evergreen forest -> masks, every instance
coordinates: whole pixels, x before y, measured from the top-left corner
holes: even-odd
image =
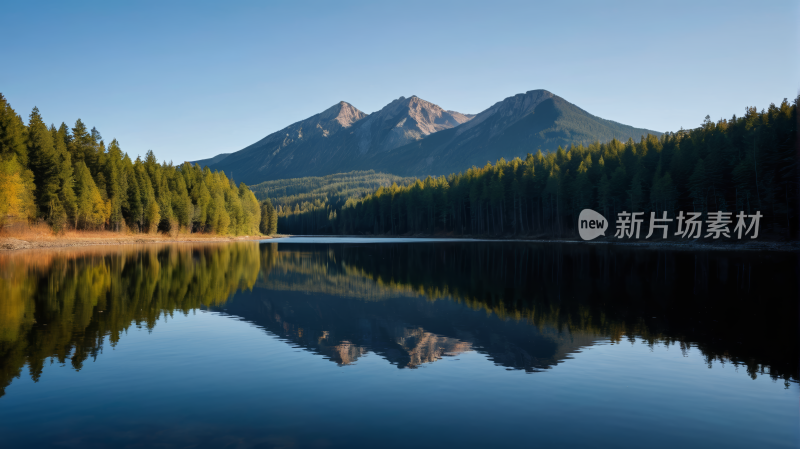
[[[328,222],[328,213],[333,220],[336,210],[340,210],[349,198],[360,198],[370,194],[380,187],[388,187],[394,184],[405,186],[413,183],[417,178],[404,177],[369,170],[365,171],[355,171],[318,177],[307,177],[267,181],[250,187],[258,200],[267,201],[274,205],[278,219],[282,221],[284,228],[294,229],[296,234],[305,234],[312,233]],[[318,217],[321,222],[315,222]]]
[[[107,144],[95,127],[90,130],[79,118],[71,129],[65,124],[47,126],[38,109],[33,107],[27,126],[0,93],[0,193],[0,224],[47,222],[57,234],[65,229],[125,231],[152,233],[200,232],[227,235],[251,235],[274,232],[277,225],[277,215],[268,201],[260,204],[251,190],[243,182],[238,186],[222,172],[186,163],[177,166],[163,161],[159,163],[152,151],[134,160],[122,150],[116,138]]]
[[[577,235],[578,213],[588,207],[602,213],[611,223],[609,236],[614,236],[614,220],[620,212],[643,212],[648,219],[651,211],[660,216],[665,211],[671,219],[668,235],[674,236],[677,225],[675,218],[679,211],[701,212],[704,220],[709,212],[760,213],[760,235],[778,240],[798,237],[797,98],[791,103],[785,99],[760,111],[753,107],[746,108],[744,115],[713,122],[707,115],[702,125],[694,129],[644,136],[637,142],[633,140],[571,145],[545,154],[540,151],[509,161],[503,159],[456,174],[418,179],[407,185],[382,186],[360,198],[350,197],[340,209],[329,204],[290,217],[278,216],[279,231],[283,233],[377,235],[451,234],[460,235],[570,237]]]

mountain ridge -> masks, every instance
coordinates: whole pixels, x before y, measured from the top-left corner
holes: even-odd
[[[266,180],[308,176],[322,176],[334,173],[352,171],[353,162],[375,153],[385,152],[417,140],[439,131],[452,128],[469,120],[470,115],[445,110],[437,105],[414,96],[397,98],[380,110],[370,114],[362,112],[349,103],[342,101],[318,114],[292,124],[263,138],[239,151],[222,156],[196,161],[213,169],[236,173],[236,180],[251,184],[255,184]]]
[[[441,132],[426,139],[397,148],[383,157],[372,157],[359,166],[403,176],[418,176],[448,174],[462,171],[474,165],[479,166],[503,158],[524,157],[526,153],[538,150],[553,151],[559,146],[565,147],[572,144],[590,144],[596,141],[605,142],[615,138],[619,140],[637,139],[648,134],[661,135],[660,132],[633,127],[595,116],[558,96],[545,90],[534,90],[509,97],[493,105],[462,126]]]
[[[507,97],[477,114],[465,114],[446,109],[413,95],[396,99],[376,112],[366,114],[344,100],[320,113],[292,124],[236,152],[198,161],[213,169],[236,173],[237,180],[252,184],[269,180],[326,175],[368,169],[406,176],[442,175],[456,172],[504,157],[511,158],[541,149],[547,152],[572,144],[633,138],[660,132],[633,127],[595,116],[547,90],[539,89]]]

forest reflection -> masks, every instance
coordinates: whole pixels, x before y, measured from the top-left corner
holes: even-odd
[[[400,367],[411,367],[470,350],[481,351],[502,367],[535,371],[555,365],[600,338],[617,343],[640,341],[653,345],[697,346],[710,366],[715,361],[741,366],[753,379],[760,374],[787,381],[798,381],[797,342],[797,262],[795,254],[655,251],[607,246],[500,243],[335,244],[234,243],[226,244],[180,244],[24,252],[0,255],[0,393],[28,365],[31,377],[37,381],[48,358],[80,368],[88,358],[96,358],[106,339],[113,347],[130,325],[152,329],[161,316],[201,309],[225,310],[342,365],[350,364],[371,350]]]
[[[617,343],[640,341],[650,345],[676,345],[683,351],[697,346],[709,367],[715,362],[735,364],[752,378],[763,375],[786,381],[798,381],[798,312],[797,255],[787,252],[746,252],[650,250],[616,245],[499,243],[447,243],[320,245],[283,243],[262,249],[263,272],[257,285],[268,290],[327,294],[370,301],[412,296],[458,303],[508,322],[520,322],[537,328],[537,335],[518,336],[525,342],[547,334],[547,340],[556,344],[550,357],[542,357],[541,346],[510,344],[512,328],[494,329],[490,337],[476,343],[476,328],[488,325],[486,321],[468,323],[455,316],[456,310],[430,312],[449,315],[452,326],[439,333],[453,337],[461,327],[474,331],[465,338],[500,365],[532,371],[555,364],[569,353],[602,337]],[[504,342],[495,353],[488,347],[500,338]],[[293,324],[308,334],[309,325]],[[403,314],[395,308],[390,312],[393,317]],[[419,316],[425,314],[418,308],[413,313]],[[405,322],[421,321],[405,318]]]
[[[54,250],[38,250],[0,256],[0,396],[13,378],[19,376],[23,367],[27,364],[32,378],[37,381],[48,358],[70,364],[78,371],[89,357],[96,358],[106,339],[113,346],[118,342],[122,333],[132,325],[152,329],[161,316],[189,312],[203,306],[222,304],[237,290],[252,288],[259,274],[259,249],[256,243],[233,243],[212,245],[173,244]]]

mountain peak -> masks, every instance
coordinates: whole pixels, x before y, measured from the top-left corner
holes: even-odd
[[[359,139],[359,149],[361,153],[387,151],[417,140],[441,130],[452,128],[470,120],[470,116],[446,110],[437,105],[413,95],[407,98],[402,96],[391,102],[382,109],[371,114],[359,126],[357,132]]]
[[[319,118],[324,121],[336,121],[344,128],[348,128],[354,123],[366,117],[367,115],[350,104],[344,101],[341,101],[319,114]]]
[[[465,126],[459,129],[456,133],[461,134],[479,125],[491,117],[502,117],[507,124],[505,126],[517,121],[528,114],[534,111],[537,106],[546,100],[559,97],[546,90],[542,89],[535,89],[506,98],[478,114]],[[498,130],[502,128],[497,127]]]

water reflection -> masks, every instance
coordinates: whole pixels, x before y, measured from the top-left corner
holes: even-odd
[[[368,352],[374,353],[400,368],[416,368],[420,365],[472,350],[486,354],[498,365],[533,372],[553,366],[584,346],[591,345],[601,335],[580,331],[561,331],[549,325],[534,326],[524,320],[509,320],[461,305],[452,301],[430,301],[426,297],[398,296],[389,291],[382,300],[370,301],[344,296],[335,299],[326,294],[308,295],[302,292],[285,292],[273,295],[262,295],[256,289],[253,293],[237,295],[224,306],[224,312],[239,316],[300,347],[319,354],[340,365],[352,364]]]
[[[47,359],[53,359],[63,364],[69,361],[77,371],[88,358],[96,359],[105,339],[113,346],[131,325],[153,328],[162,314],[185,313],[200,307],[224,303],[235,291],[252,287],[259,274],[259,250],[255,244],[230,244],[226,245],[158,245],[76,250],[34,251],[0,256],[0,388],[0,396],[13,378],[18,376],[26,363],[34,380],[38,380]]]
[[[106,338],[113,347],[130,325],[152,329],[160,316],[206,308],[239,316],[292,343],[341,365],[351,365],[370,351],[400,368],[413,368],[467,351],[485,352],[497,365],[534,372],[557,364],[601,338],[620,343],[635,341],[700,348],[710,366],[714,360],[741,365],[752,378],[762,374],[786,381],[798,379],[796,255],[787,253],[745,253],[653,251],[605,246],[473,242],[469,243],[305,244],[278,243],[182,244],[26,252],[0,255],[0,393],[28,364],[32,378],[37,381],[48,358],[70,364],[78,371],[88,358],[97,358]]]

